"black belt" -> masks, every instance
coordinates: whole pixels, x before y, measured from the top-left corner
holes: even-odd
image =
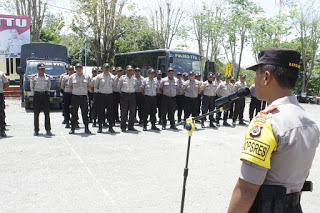
[[[100,95],[107,96],[112,95],[112,93],[108,94],[104,93],[97,93]]]
[[[175,97],[184,97],[184,95],[178,95]]]
[[[167,99],[168,98],[172,99],[176,98],[176,96],[172,97],[164,95]]]
[[[203,95],[203,97],[214,98],[217,96],[213,96]]]
[[[40,91],[34,91],[34,95],[35,94],[48,95],[50,93],[48,91],[44,91],[38,92]]]
[[[135,93],[130,93],[122,92],[121,94],[129,96],[135,95]]]
[[[147,97],[156,98],[156,96],[152,96],[146,95],[144,96]]]
[[[73,96],[82,97],[87,97],[87,95],[78,95],[72,94]]]

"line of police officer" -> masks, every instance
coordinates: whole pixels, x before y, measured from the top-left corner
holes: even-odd
[[[177,130],[175,123],[175,111],[178,110],[178,122],[182,121],[182,111],[184,111],[184,121],[191,115],[194,117],[199,115],[201,110],[203,114],[215,109],[215,102],[216,98],[228,95],[236,90],[247,86],[245,80],[245,75],[240,75],[240,80],[233,85],[231,76],[226,76],[225,81],[220,80],[221,74],[214,75],[213,73],[208,73],[208,80],[204,82],[200,81],[201,76],[196,74],[192,71],[188,74],[178,72],[175,77],[173,68],[169,68],[167,72],[168,76],[161,79],[162,74],[160,70],[156,72],[152,69],[149,70],[146,78],[142,77],[140,73],[140,68],[133,69],[131,65],[127,65],[124,76],[122,67],[111,68],[109,63],[105,63],[102,68],[94,68],[92,71],[92,77],[83,72],[83,66],[78,63],[75,65],[76,73],[73,66],[66,65],[66,73],[60,76],[60,86],[63,92],[64,107],[63,108],[64,122],[67,128],[71,127],[70,134],[74,134],[76,128],[79,128],[78,123],[78,110],[80,106],[83,121],[85,128],[85,133],[91,134],[88,124],[92,121],[95,128],[98,119],[98,133],[101,133],[103,126],[108,126],[111,133],[115,132],[113,128],[116,122],[119,122],[119,106],[120,104],[121,120],[120,128],[124,133],[126,130],[137,131],[134,127],[137,111],[139,116],[139,124],[143,125],[143,130],[147,131],[147,124],[149,115],[152,126],[151,129],[156,130],[160,130],[155,126],[157,110],[158,108],[158,117],[164,131],[167,127],[167,117],[170,123],[170,129]],[[39,73],[33,76],[30,82],[31,90],[34,94],[34,135],[39,135],[39,115],[41,106],[43,105],[45,116],[45,127],[48,136],[52,136],[51,132],[49,112],[49,91],[51,84],[51,77],[45,74],[45,67],[43,63],[39,63],[37,67]],[[244,124],[243,119],[243,113],[245,102],[244,98],[235,101],[235,109],[233,112],[225,111],[223,117],[223,125],[230,126],[227,122],[227,118],[232,114],[233,126],[239,116],[239,124]],[[210,127],[215,127],[214,122],[220,127],[221,112],[217,114],[215,119],[213,115],[209,116],[210,123]],[[205,127],[204,123],[205,119],[201,119],[201,127]],[[104,121],[108,120],[108,125]]]

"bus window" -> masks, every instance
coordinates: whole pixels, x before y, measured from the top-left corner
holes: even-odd
[[[172,53],[173,57],[173,62],[169,64],[175,71],[175,73],[178,72],[184,73],[185,72],[189,73],[191,71],[195,72],[197,75],[197,73],[202,74],[202,64],[200,56],[199,56],[188,54]]]

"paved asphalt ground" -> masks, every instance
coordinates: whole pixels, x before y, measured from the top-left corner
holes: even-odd
[[[20,99],[6,99],[6,106],[8,137],[4,139],[0,137],[0,212],[134,212],[180,212],[180,205],[187,144],[187,131],[180,126],[178,131],[165,130],[158,133],[153,131],[143,132],[142,127],[136,126],[138,133],[121,133],[119,123],[115,128],[116,134],[105,133],[101,134],[96,134],[97,128],[91,128],[93,135],[85,135],[82,123],[74,135],[69,135],[62,122],[61,112],[57,110],[51,112],[51,121],[53,137],[46,137],[44,129],[44,118],[42,113],[40,117],[41,133],[38,137],[33,136],[33,112],[24,110],[20,105]],[[226,212],[232,191],[238,177],[240,162],[239,157],[246,130],[246,126],[226,127],[201,129],[199,124],[197,129],[193,134],[190,153],[189,172],[185,204],[185,212],[205,213],[210,212]],[[309,177],[314,183],[314,193],[307,192],[303,194],[302,201],[304,212],[320,212],[320,157],[318,149]],[[302,105],[320,126],[320,105]],[[245,118],[248,118],[248,101],[245,110]]]

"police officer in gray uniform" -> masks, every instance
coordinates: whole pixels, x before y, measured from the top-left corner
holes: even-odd
[[[160,130],[156,126],[156,119],[157,95],[157,91],[158,85],[157,80],[155,77],[155,70],[151,69],[149,69],[147,75],[148,77],[144,79],[144,80],[141,87],[141,91],[142,93],[145,97],[145,116],[143,120],[143,131],[147,131],[147,127],[148,117],[150,114],[150,118],[152,126],[151,129],[158,131]]]
[[[176,74],[177,84],[177,94],[176,98],[177,110],[178,122],[181,122],[182,114],[182,112],[184,108],[184,102],[183,85],[183,81],[181,72],[179,72]]]
[[[208,81],[203,82],[201,87],[201,91],[203,95],[202,106],[202,114],[204,114],[208,112],[213,111],[215,108],[216,93],[217,87],[218,86],[214,80],[214,74],[211,72],[209,72],[207,76]],[[213,115],[210,115],[209,117],[210,123],[210,127],[215,127],[214,123]],[[204,123],[205,119],[204,117],[201,121],[201,127],[203,128],[205,127]]]
[[[114,108],[115,122],[120,122],[119,117],[119,113],[120,97],[120,92],[118,88],[117,89],[119,80],[123,74],[123,70],[122,67],[117,67],[116,70],[115,80],[115,84],[113,90],[114,99],[113,104]]]
[[[162,79],[160,85],[160,91],[163,95],[162,100],[162,130],[166,129],[167,118],[167,114],[170,122],[170,129],[178,130],[176,129],[174,115],[176,107],[176,101],[177,85],[177,81],[174,77],[174,72],[173,68],[169,67],[167,72],[168,76]]]
[[[319,138],[320,134],[317,124],[307,115],[306,111],[301,107],[293,93],[293,88],[298,79],[300,64],[300,53],[294,50],[274,48],[262,50],[259,54],[259,63],[247,69],[256,71],[255,82],[257,98],[261,100],[265,100],[269,103],[268,107],[257,115],[251,122],[245,136],[245,141],[240,158],[242,161],[239,179],[234,189],[228,211],[229,213],[238,212],[279,212],[302,213],[300,202],[302,196],[301,191],[306,180],[309,174],[316,150],[319,144]]]
[[[4,73],[0,71],[0,136],[2,137],[6,137],[5,128],[5,114],[4,109],[5,107],[3,90],[9,87],[9,83],[7,78]]]
[[[245,97],[241,97],[235,100],[235,108],[233,114],[233,116],[232,121],[233,119],[232,125],[235,127],[237,118],[239,118],[239,124],[242,125],[246,125],[243,120],[243,116],[245,105]],[[246,88],[247,86],[246,81],[245,83],[246,75],[242,74],[240,77],[240,80],[234,84],[234,91],[236,91],[242,88]]]
[[[136,104],[135,87],[136,89],[136,79],[133,74],[133,69],[131,65],[127,65],[126,70],[126,75],[123,75],[120,79],[118,83],[118,87],[119,91],[121,91],[120,99],[121,117],[121,128],[122,132],[126,132],[126,122],[128,115],[128,110],[130,114],[129,117],[128,130],[134,131],[138,131],[134,128],[134,123]]]
[[[61,79],[61,89],[65,92],[63,93],[64,105],[64,119],[66,124],[65,128],[70,128],[70,111],[72,95],[71,89],[69,87],[69,78],[73,73],[74,75],[74,69],[70,65],[66,68],[68,68],[67,73],[67,75],[64,75]]]
[[[81,111],[83,122],[85,126],[85,133],[90,134],[91,134],[91,132],[88,127],[88,100],[87,96],[88,94],[88,90],[90,86],[90,78],[88,74],[83,73],[83,68],[82,64],[78,63],[75,65],[76,71],[76,73],[75,73],[69,77],[69,88],[70,88],[72,92],[71,111],[72,116],[71,119],[71,129],[69,133],[70,134],[74,134],[75,129],[77,120],[78,110],[79,106],[81,109]]]
[[[156,78],[157,78],[158,89],[157,90],[157,104],[158,112],[159,124],[162,124],[161,115],[162,117],[162,98],[163,96],[161,92],[160,91],[160,85],[162,78],[162,72],[161,70],[157,70],[156,74],[157,74]]]
[[[136,86],[135,90],[136,98],[136,113],[138,110],[139,121],[139,125],[143,124],[144,114],[144,108],[145,102],[144,97],[141,92],[141,87],[143,80],[144,82],[144,77],[141,76],[140,69],[141,68],[137,67],[135,69]]]
[[[93,106],[94,90],[94,86],[91,80],[91,84],[88,90],[88,95],[89,101],[88,99],[89,103],[88,105],[89,107],[89,123],[92,123],[93,121],[93,116],[94,118],[93,114],[94,112]],[[97,68],[95,67],[93,68],[92,69],[92,75],[91,79],[92,79],[97,76]]]
[[[194,72],[190,72],[188,76],[189,76],[189,80],[188,80],[185,82],[184,83],[183,89],[185,94],[185,117],[184,115],[185,121],[191,114],[194,118],[197,114],[198,102],[198,94],[200,93],[201,89],[201,83],[197,80],[195,78],[195,74]]]
[[[49,91],[51,87],[51,79],[52,77],[46,74],[45,73],[45,64],[40,62],[37,66],[38,74],[33,75],[30,80],[30,88],[31,92],[34,94],[33,106],[34,110],[34,135],[37,136],[39,135],[39,116],[41,108],[42,105],[43,107],[45,118],[45,127],[46,133],[48,136],[52,136],[50,122],[50,102]]]
[[[97,97],[98,113],[98,120],[99,126],[98,133],[102,133],[102,128],[105,116],[105,109],[107,109],[107,119],[109,123],[109,131],[110,133],[114,133],[113,127],[112,127],[114,123],[113,102],[113,88],[115,84],[114,77],[109,71],[110,71],[110,65],[106,62],[103,66],[103,73],[100,74],[96,77],[95,82],[95,89],[98,93]]]
[[[216,93],[218,97],[221,97],[226,96],[232,93],[233,91],[233,85],[230,81],[231,77],[230,75],[226,75],[225,80],[225,81],[220,83],[217,88]],[[227,123],[228,115],[228,110],[226,110],[223,112],[223,125],[226,126],[230,126],[228,122]],[[219,126],[220,126],[220,121],[221,115],[222,113],[220,112],[217,113],[216,125]],[[222,106],[217,106],[217,108],[220,107]]]

